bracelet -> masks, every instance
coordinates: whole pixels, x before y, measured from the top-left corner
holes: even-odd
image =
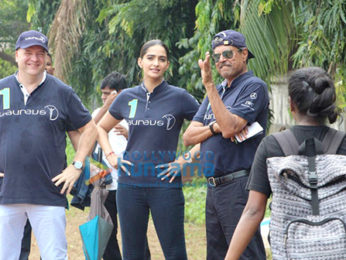
[[[215,122],[216,121],[212,122],[209,124],[209,128],[212,134],[215,135],[217,134],[214,129],[213,126],[215,123]]]
[[[114,154],[114,151],[109,152],[107,155],[106,153],[106,157],[107,159],[110,155]]]

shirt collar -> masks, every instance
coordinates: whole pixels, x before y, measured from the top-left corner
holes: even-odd
[[[154,88],[153,92],[150,94],[155,94],[160,92],[164,89],[167,84],[167,83],[164,79],[158,86]],[[150,93],[149,92],[145,86],[143,81],[140,86],[142,90],[143,89],[146,93]]]
[[[47,73],[48,72],[44,71],[43,79],[42,80],[39,84],[38,86],[41,86],[44,82],[46,79]],[[21,86],[23,84],[19,81],[18,76],[18,71],[15,72],[15,77],[17,81]]]

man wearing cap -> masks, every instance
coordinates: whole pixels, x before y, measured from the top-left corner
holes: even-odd
[[[204,170],[208,183],[206,203],[207,260],[224,259],[233,234],[247,201],[248,195],[246,188],[249,172],[257,147],[266,132],[237,143],[234,136],[239,135],[246,136],[246,127],[257,121],[265,130],[267,121],[269,101],[267,87],[262,80],[254,76],[252,72],[247,70],[247,60],[255,57],[247,48],[245,38],[241,33],[231,30],[226,30],[215,35],[212,42],[213,57],[217,71],[225,80],[220,84],[215,86],[212,76],[209,51],[206,55],[205,60],[199,60],[203,84],[207,92],[207,96],[201,105],[193,120],[184,134],[184,144],[189,145],[201,143],[201,165],[205,165],[203,154],[213,153],[213,172]],[[266,259],[265,252],[259,229],[240,259]]]
[[[67,259],[67,246],[65,232],[65,207],[67,206],[66,193],[69,193],[82,170],[84,160],[94,144],[97,136],[96,127],[89,113],[73,90],[58,79],[46,73],[45,68],[48,49],[48,39],[42,33],[35,31],[26,31],[21,34],[17,40],[15,57],[18,65],[18,70],[15,74],[0,80],[0,172],[4,174],[0,191],[0,260],[19,258],[24,226],[28,218],[32,226],[43,259]],[[79,144],[72,165],[67,166],[65,150],[66,144],[66,131],[78,130],[81,134]]]

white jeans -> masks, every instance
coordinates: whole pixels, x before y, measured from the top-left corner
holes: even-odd
[[[67,243],[65,233],[66,223],[64,207],[26,204],[8,204],[4,205],[0,205],[0,260],[18,260],[21,249],[21,243],[26,222],[29,219],[33,231],[39,247],[41,256],[43,260],[67,260]]]

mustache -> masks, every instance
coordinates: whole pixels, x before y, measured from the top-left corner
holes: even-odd
[[[220,64],[220,68],[223,68],[225,66],[232,67],[232,64],[228,62],[223,62],[225,63]]]

